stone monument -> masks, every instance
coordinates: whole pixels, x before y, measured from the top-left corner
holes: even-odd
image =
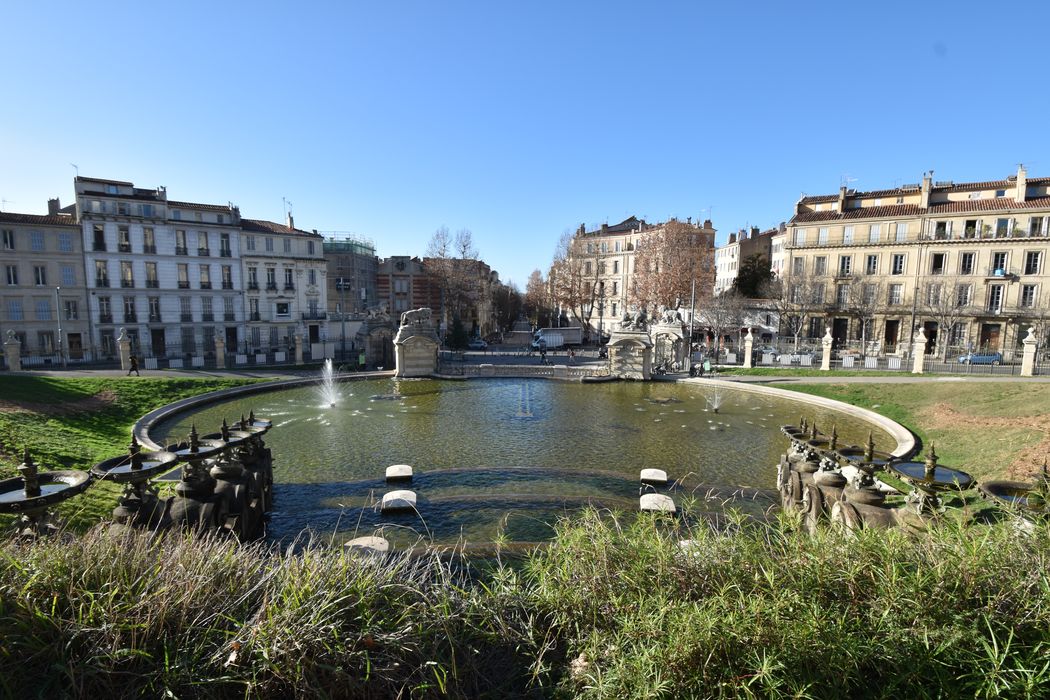
[[[9,371],[21,371],[21,366],[20,354],[21,350],[21,342],[16,338],[14,330],[7,330],[7,340],[3,343],[6,362]]]
[[[430,308],[421,308],[404,312],[401,316],[400,325],[394,341],[397,377],[426,377],[437,373],[439,341],[433,322],[432,314]]]
[[[689,345],[686,339],[687,331],[678,308],[665,308],[661,314],[658,320],[651,325],[650,332],[657,360],[666,371],[677,371],[685,368]]]
[[[626,313],[618,329],[612,331],[607,345],[608,351],[610,376],[625,379],[636,379],[647,380],[651,379],[653,347],[653,343],[650,337],[647,313],[643,309],[632,316]]]

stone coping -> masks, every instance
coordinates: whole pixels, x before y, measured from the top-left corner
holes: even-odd
[[[764,385],[704,378],[677,378],[676,383],[687,383],[726,388],[732,390],[775,396],[838,411],[876,425],[896,439],[897,445],[892,454],[897,457],[906,458],[914,454],[918,448],[918,442],[914,434],[907,428],[892,420],[873,411],[828,398]],[[139,419],[132,428],[132,432],[143,446],[150,450],[156,450],[164,448],[150,438],[149,432],[158,423],[186,410],[236,397],[275,390],[318,384],[318,378],[283,379],[218,390],[180,400],[151,411]],[[342,374],[336,378],[340,383],[358,380],[395,377],[394,371]],[[437,379],[482,379],[510,377],[452,376],[431,375]]]
[[[915,435],[906,427],[873,411],[829,398],[764,385],[703,378],[684,378],[676,381],[680,383],[688,383],[780,397],[837,411],[876,425],[892,436],[897,441],[897,447],[891,452],[895,457],[906,458],[914,454],[918,448],[918,442]]]

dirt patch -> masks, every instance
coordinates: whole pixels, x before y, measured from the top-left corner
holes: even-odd
[[[28,401],[18,401],[0,400],[0,412],[25,413],[35,413],[50,416],[58,416],[97,411],[108,407],[116,401],[116,392],[107,389],[96,394],[73,401],[58,404],[50,403],[39,403]]]
[[[1008,479],[1029,480],[1039,474],[1044,461],[1050,460],[1050,416],[1023,416],[1015,417],[975,416],[959,412],[947,403],[938,403],[921,411],[920,415],[929,422],[929,428],[939,430],[964,428],[993,435],[1000,429],[1028,428],[1042,434],[1042,439],[1036,445],[1024,448],[1006,468],[1003,477]]]

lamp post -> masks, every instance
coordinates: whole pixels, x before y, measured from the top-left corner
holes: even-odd
[[[61,306],[60,293],[61,287],[57,285],[55,289],[56,303],[57,337],[57,349],[63,368],[67,368],[67,359],[63,349],[63,334],[61,322],[62,311]]]
[[[603,337],[603,324],[604,302],[605,297],[604,288],[604,280],[599,281],[598,307],[599,313],[599,326],[598,345],[601,346]]]

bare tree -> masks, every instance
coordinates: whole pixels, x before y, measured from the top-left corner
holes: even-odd
[[[714,251],[711,239],[699,227],[673,219],[662,226],[645,233],[639,241],[635,258],[635,268],[634,283],[630,293],[631,302],[639,307],[654,310],[659,307],[677,308],[689,300],[694,283],[700,299],[713,288],[713,259]]]
[[[744,323],[747,301],[744,296],[731,289],[719,295],[711,296],[700,302],[698,313],[698,319],[701,325],[707,328],[713,339],[713,348],[717,349],[721,345],[726,334],[739,332]]]
[[[581,236],[571,231],[566,231],[560,238],[548,276],[553,301],[563,309],[569,312],[583,323],[589,324],[590,313],[593,308],[600,289],[600,281],[604,263],[599,252],[586,252],[585,244]]]
[[[482,283],[482,273],[478,258],[478,252],[473,244],[471,231],[464,229],[459,230],[453,238],[446,226],[436,230],[428,244],[424,263],[428,273],[437,284],[440,290],[442,301],[442,316],[446,324],[453,318],[462,317],[463,313],[477,304],[480,298]]]
[[[924,315],[937,323],[936,354],[940,355],[943,361],[947,358],[950,342],[957,326],[965,320],[973,316],[975,312],[973,305],[973,284],[963,282],[959,277],[948,276],[940,279],[927,281],[924,290],[921,308]]]
[[[813,314],[822,315],[825,305],[823,283],[806,274],[793,275],[788,279],[776,278],[763,284],[763,296],[769,300],[778,317],[781,329],[793,338],[795,351],[799,348],[801,336]]]
[[[540,326],[550,325],[551,312],[553,305],[550,292],[550,288],[541,271],[537,269],[530,274],[526,287],[524,302],[524,312]]]
[[[873,329],[874,319],[877,313],[882,310],[884,298],[884,288],[882,284],[869,277],[854,277],[849,284],[847,296],[847,308],[859,325],[862,353],[867,356],[868,340],[874,336]]]

